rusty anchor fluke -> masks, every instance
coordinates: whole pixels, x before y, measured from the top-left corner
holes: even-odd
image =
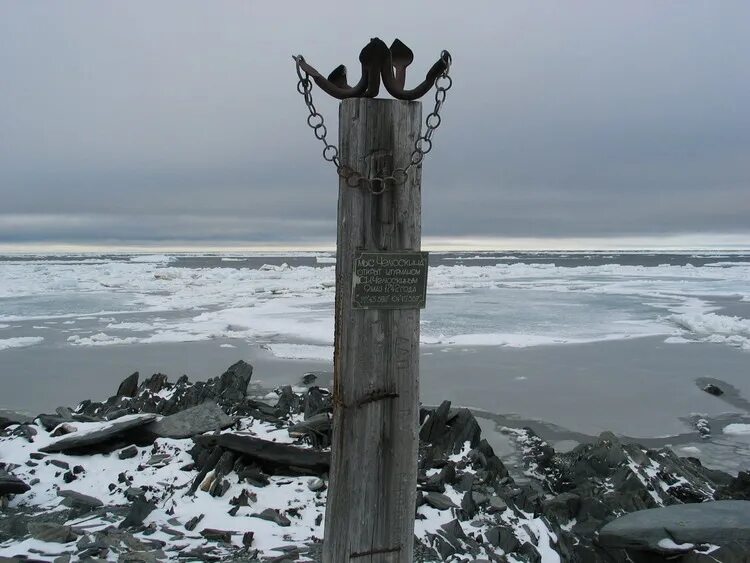
[[[361,77],[355,86],[349,86],[347,79],[347,68],[341,64],[333,70],[327,78],[306,62],[301,55],[293,57],[300,73],[300,69],[309,75],[322,90],[338,99],[357,97],[376,97],[379,91],[381,80],[386,89],[394,98],[404,100],[416,100],[428,92],[438,78],[450,69],[451,57],[449,51],[443,50],[439,59],[429,70],[424,80],[413,89],[406,89],[406,70],[413,60],[413,51],[397,38],[389,48],[380,38],[372,38],[360,53]]]

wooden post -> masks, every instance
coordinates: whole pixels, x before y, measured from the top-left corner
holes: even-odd
[[[327,563],[356,563],[411,562],[413,550],[418,440],[419,309],[354,309],[352,301],[354,256],[359,251],[384,251],[419,250],[421,243],[421,168],[413,166],[404,184],[389,187],[382,195],[372,194],[364,181],[356,188],[349,187],[343,178],[339,183],[336,284],[334,374],[334,409],[332,455],[326,514],[323,561]],[[405,168],[420,132],[421,102],[368,98],[352,98],[341,101],[339,115],[340,162],[367,177],[384,177],[398,167]]]

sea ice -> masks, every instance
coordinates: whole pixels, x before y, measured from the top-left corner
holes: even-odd
[[[14,348],[20,348],[32,346],[40,343],[45,339],[42,337],[13,337],[15,338],[0,339],[0,351],[9,349]]]
[[[726,426],[723,430],[723,434],[738,435],[750,435],[750,424],[737,423],[733,423]]]

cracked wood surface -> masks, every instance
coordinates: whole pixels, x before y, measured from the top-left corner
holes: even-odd
[[[336,317],[334,367],[334,410],[331,470],[327,503],[323,560],[328,563],[339,563],[355,559],[359,563],[400,563],[412,561],[416,488],[418,436],[419,310],[354,309],[352,305],[353,261],[357,251],[382,251],[421,250],[421,167],[412,167],[405,184],[389,188],[383,195],[372,195],[365,185],[353,189],[340,179],[339,184],[336,283]],[[421,103],[396,100],[354,98],[341,101],[339,113],[341,162],[368,177],[388,175],[395,167],[406,167],[420,130]]]

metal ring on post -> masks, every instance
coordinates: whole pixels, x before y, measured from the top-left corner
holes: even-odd
[[[370,191],[373,195],[380,195],[385,191],[386,187],[386,183],[384,178],[368,178],[369,187]],[[375,185],[379,185],[379,189],[374,187]]]
[[[396,184],[402,184],[406,182],[408,176],[406,170],[403,168],[395,168],[393,171],[391,176]]]

